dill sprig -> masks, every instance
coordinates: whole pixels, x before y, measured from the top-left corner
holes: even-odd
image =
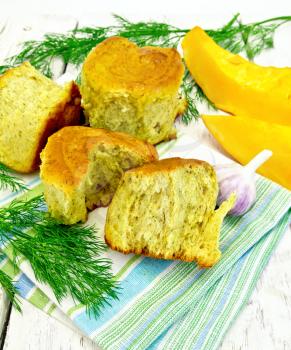
[[[124,18],[118,15],[113,15],[118,24],[118,27],[115,27],[116,31],[115,35],[121,36],[133,41],[140,46],[156,46],[158,45],[164,47],[177,47],[181,39],[190,29],[183,29],[164,23],[151,21],[147,22],[139,22],[135,23],[131,22]]]
[[[91,315],[98,316],[103,305],[110,304],[110,300],[117,298],[118,286],[111,272],[111,260],[100,257],[100,254],[106,250],[106,245],[96,237],[94,227],[76,224],[71,226],[62,225],[48,214],[45,207],[43,196],[38,196],[26,201],[13,201],[7,208],[0,208],[0,242],[5,245],[10,244],[12,248],[14,264],[17,264],[19,256],[23,256],[30,262],[36,278],[40,282],[48,284],[52,289],[59,302],[68,295],[85,306]]]
[[[274,44],[274,32],[282,25],[291,21],[291,16],[284,16],[276,17],[248,24],[243,24],[239,18],[239,14],[236,14],[226,25],[219,29],[210,29],[206,30],[207,34],[219,45],[235,54],[240,53],[245,53],[248,59],[252,60],[256,56],[266,49],[273,48]]]
[[[12,172],[8,167],[1,163],[0,164],[0,190],[4,190],[9,189],[13,192],[22,191],[27,189],[26,185],[16,176],[12,173]]]
[[[61,58],[65,64],[72,64],[78,67],[82,64],[85,58],[92,48],[107,38],[114,35],[125,37],[141,46],[150,45],[158,45],[164,47],[177,47],[181,39],[190,29],[179,28],[165,23],[152,21],[146,22],[138,22],[134,23],[118,15],[113,15],[115,21],[115,25],[104,27],[87,27],[75,29],[64,34],[56,33],[50,33],[45,35],[42,41],[37,41],[33,40],[24,42],[20,53],[7,59],[4,66],[0,66],[0,74],[4,72],[7,68],[12,67],[26,61],[28,61],[47,76],[52,77],[51,65],[52,59],[56,57]],[[276,29],[285,23],[291,20],[291,16],[284,16],[272,18],[263,21],[247,24],[243,24],[239,18],[239,14],[236,14],[227,24],[220,28],[216,29],[207,29],[206,32],[215,40],[217,44],[234,53],[245,53],[248,58],[252,59],[266,49],[272,48],[274,44],[273,39]],[[187,125],[192,119],[196,119],[200,116],[197,106],[197,101],[207,101],[206,97],[186,71],[181,87],[181,93],[187,100],[188,107],[182,119]]]
[[[64,34],[60,33],[51,33],[45,34],[43,40],[33,40],[27,41],[22,44],[22,50],[17,55],[7,58],[4,66],[0,66],[0,75],[8,68],[15,66],[25,61],[29,61],[33,66],[41,71],[49,77],[52,77],[51,64],[52,59],[57,57],[62,59],[65,64],[70,63],[79,67],[92,48],[110,36],[121,36],[133,41],[141,46],[150,45],[158,45],[166,47],[170,47],[177,46],[181,38],[189,30],[185,29],[180,29],[164,23],[152,22],[143,22],[133,23],[118,15],[112,15],[116,21],[116,25],[105,27],[86,27],[74,29]]]
[[[2,271],[0,269],[0,284],[4,290],[8,298],[12,303],[15,308],[19,311],[21,311],[20,301],[17,296],[18,291],[16,287],[14,286],[12,278]],[[1,252],[0,255],[0,262],[4,257],[4,256]]]
[[[193,118],[198,120],[199,116],[199,111],[197,107],[197,99],[199,98],[200,101],[200,96],[197,94],[193,94],[193,92],[194,88],[198,89],[198,84],[196,87],[192,78],[188,69],[187,68],[183,78],[181,92],[183,97],[187,102],[187,107],[185,111],[182,116],[182,121],[186,124],[188,124]]]

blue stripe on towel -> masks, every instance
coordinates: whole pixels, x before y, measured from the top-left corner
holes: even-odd
[[[122,289],[120,299],[111,301],[111,307],[106,307],[105,311],[99,316],[97,320],[93,318],[90,319],[87,313],[83,312],[74,318],[74,321],[88,334],[97,329],[103,325],[117,314],[124,307],[140,293],[148,287],[154,279],[158,276],[174,262],[174,261],[145,258],[133,269],[125,279],[120,282],[120,285]]]
[[[21,297],[25,298],[31,291],[31,290],[35,288],[35,286],[33,282],[24,274],[21,274],[21,275],[16,283],[14,284],[15,286],[18,290]]]

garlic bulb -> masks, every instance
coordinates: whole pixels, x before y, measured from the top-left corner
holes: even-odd
[[[243,214],[248,211],[255,201],[256,197],[255,172],[264,162],[272,156],[272,151],[268,150],[264,150],[251,160],[245,167],[238,164],[228,164],[215,166],[215,168],[219,185],[219,193],[217,203],[219,205],[229,197],[233,191],[236,195],[236,202],[229,214],[231,215],[238,216]]]

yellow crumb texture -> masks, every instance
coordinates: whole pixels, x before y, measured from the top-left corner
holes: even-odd
[[[168,259],[178,259],[190,262],[195,261],[202,267],[210,267],[218,261],[221,254],[219,248],[219,235],[223,219],[234,203],[233,196],[219,208],[215,210],[218,188],[216,175],[212,166],[205,162],[191,159],[172,158],[154,162],[126,172],[119,185],[108,210],[105,229],[105,240],[111,248],[127,254],[128,253],[144,254],[155,258]]]
[[[101,129],[97,129],[81,126],[64,127],[50,137],[46,146],[41,154],[42,163],[40,175],[45,187],[44,193],[49,212],[63,224],[73,224],[87,219],[87,211],[100,206],[107,206],[111,200],[124,171],[151,161],[157,160],[157,154],[155,148],[149,144],[122,133]]]
[[[40,73],[27,62],[26,62],[17,67],[7,70],[4,74],[0,76],[0,161],[12,169],[20,172],[27,173],[31,172],[37,169],[40,161],[39,156],[40,152],[46,143],[48,136],[65,125],[78,125],[80,117],[80,95],[77,86],[72,82],[65,85],[65,87],[61,87]]]

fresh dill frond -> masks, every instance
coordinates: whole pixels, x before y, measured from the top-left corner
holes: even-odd
[[[211,29],[206,30],[207,33],[217,44],[233,53],[245,53],[247,57],[251,60],[263,51],[274,46],[274,34],[277,28],[278,28],[285,23],[291,21],[291,16],[284,16],[272,18],[263,21],[247,24],[243,24],[239,18],[239,14],[236,14],[224,27],[215,30]]]
[[[138,46],[151,46],[172,47],[177,47],[181,38],[190,30],[188,29],[181,29],[166,23],[157,22],[153,21],[145,22],[139,22],[133,23],[122,17],[117,15],[113,15],[119,26],[115,34],[116,35],[123,37],[135,42]]]
[[[82,64],[85,58],[92,48],[110,36],[121,36],[133,41],[141,46],[151,45],[165,47],[177,47],[180,41],[189,30],[177,27],[164,23],[152,21],[148,22],[132,22],[118,15],[113,15],[115,20],[115,24],[111,26],[101,27],[90,27],[78,28],[63,34],[54,33],[46,34],[43,40],[39,41],[32,40],[23,43],[21,53],[7,59],[4,66],[0,66],[0,74],[9,67],[17,65],[24,61],[28,61],[47,76],[52,77],[51,65],[52,59],[57,57],[62,59],[65,64],[72,64],[78,67]],[[239,14],[235,14],[228,23],[220,28],[206,30],[207,34],[218,44],[224,48],[234,53],[245,53],[247,57],[251,60],[264,50],[273,47],[274,43],[273,40],[276,29],[285,23],[291,21],[291,16],[284,16],[272,18],[263,21],[247,24],[243,24],[239,18]],[[187,98],[188,107],[182,120],[187,123],[193,119],[197,119],[199,115],[197,107],[197,99],[202,99],[206,101],[205,95],[200,92],[195,82],[187,76],[183,81],[181,88],[181,94]]]
[[[193,119],[196,120],[200,117],[200,113],[197,107],[199,103],[206,103],[209,109],[217,110],[212,102],[208,98],[204,93],[200,86],[193,80],[190,73],[188,69],[186,68],[185,72],[181,86],[181,94],[183,98],[187,101],[187,109],[183,114],[181,119],[187,126]]]
[[[195,89],[197,89],[197,85],[193,80],[188,69],[186,69],[186,71],[184,75],[181,87],[181,94],[183,98],[187,101],[187,108],[185,112],[184,112],[182,116],[182,120],[186,125],[189,124],[192,119],[198,119],[199,117],[199,112],[196,105],[197,99],[196,101],[197,96]]]
[[[13,201],[7,208],[0,208],[0,242],[12,245],[13,260],[16,265],[19,256],[24,256],[30,263],[37,280],[50,286],[59,302],[68,296],[84,305],[90,314],[97,317],[104,304],[110,304],[110,300],[117,298],[119,287],[111,272],[111,260],[99,256],[106,250],[106,245],[97,237],[93,226],[85,226],[77,224],[70,226],[62,225],[50,216],[46,210],[43,196],[38,196],[26,201]]]
[[[1,75],[7,70],[14,67],[14,65],[12,64],[8,64],[4,65],[0,65],[0,75]]]
[[[2,287],[6,294],[8,298],[12,303],[16,310],[18,310],[20,313],[21,311],[20,301],[17,296],[18,291],[16,287],[14,286],[13,281],[10,276],[7,275],[7,274],[0,270],[0,286]],[[4,259],[4,255],[0,252],[0,262]]]
[[[143,22],[133,23],[118,15],[113,15],[118,24],[106,27],[85,27],[72,30],[65,34],[57,33],[51,33],[45,34],[43,40],[31,40],[23,43],[21,52],[16,55],[11,57],[6,60],[6,65],[0,67],[0,74],[8,68],[18,65],[25,61],[29,61],[32,65],[48,77],[52,77],[51,65],[52,59],[57,57],[62,59],[65,64],[70,63],[79,67],[92,48],[110,36],[121,36],[133,41],[142,46],[150,45],[171,46],[177,46],[181,38],[188,30],[184,29],[180,29],[164,23],[152,22]]]
[[[0,164],[0,190],[4,190],[9,189],[13,192],[27,190],[27,188],[25,184],[17,177],[16,177],[8,167],[1,163]]]

